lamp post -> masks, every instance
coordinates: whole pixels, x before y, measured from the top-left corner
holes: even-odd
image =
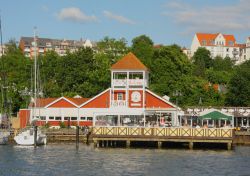
[[[181,121],[181,118],[179,121],[178,116],[178,97],[181,96],[182,96],[182,95],[181,91],[177,90],[173,93],[173,96],[177,97],[176,98],[176,117],[174,123],[175,123],[174,126],[180,125]]]

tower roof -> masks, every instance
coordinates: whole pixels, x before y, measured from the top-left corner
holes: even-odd
[[[148,69],[135,55],[131,52],[130,52],[122,58],[117,62],[111,66],[111,69],[122,70],[148,70]]]

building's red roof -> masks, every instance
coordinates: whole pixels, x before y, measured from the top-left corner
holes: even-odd
[[[57,99],[59,98],[39,98],[37,99],[36,100],[36,107],[44,107],[49,104],[56,100]],[[32,104],[31,102],[29,106],[31,107],[34,106],[34,101]]]
[[[36,101],[36,107],[44,107],[55,101],[56,100],[61,98],[59,97],[57,98],[38,98]],[[91,98],[74,98],[64,97],[68,100],[76,104],[76,105],[80,105],[89,100]],[[29,107],[35,106],[34,105],[34,103],[30,103]]]
[[[89,100],[91,98],[73,98],[65,97],[65,98],[74,103],[77,105],[80,105]]]
[[[206,33],[196,33],[196,35],[198,39],[201,46],[215,46],[215,45],[214,41],[219,34],[219,33],[214,34]],[[225,42],[225,46],[236,46],[236,41],[234,35],[230,35],[222,34],[225,39],[226,43]],[[233,45],[230,45],[229,43],[230,41],[233,42]],[[203,41],[207,42],[205,43],[207,44],[203,44]]]
[[[131,52],[130,52],[117,62],[116,63],[112,65],[111,69],[115,69],[130,70],[148,70],[148,69],[135,55]]]

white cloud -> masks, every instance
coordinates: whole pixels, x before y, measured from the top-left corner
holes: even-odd
[[[238,30],[245,31],[250,30],[250,1],[246,0],[239,0],[238,2],[232,5],[216,5],[212,6],[190,5],[184,3],[184,1],[173,1],[169,3],[165,6],[167,11],[163,12],[162,14],[172,17],[176,23],[184,27],[185,33],[206,32],[214,32],[233,31]]]
[[[135,24],[135,22],[125,17],[115,14],[111,13],[113,12],[107,11],[105,11],[103,12],[106,17],[117,21],[121,23],[130,24]]]
[[[93,16],[88,16],[78,8],[74,7],[69,7],[71,8],[65,8],[61,9],[61,11],[57,14],[57,18],[61,20],[65,20],[79,22],[86,22],[97,21],[97,18],[96,17],[92,15]]]

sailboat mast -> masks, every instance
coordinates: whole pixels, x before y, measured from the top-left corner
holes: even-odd
[[[6,73],[4,67],[3,55],[4,55],[3,47],[2,34],[2,28],[1,17],[1,13],[0,16],[0,30],[1,46],[1,58],[2,74],[1,72],[2,76],[1,74],[2,82],[3,99],[2,112],[4,114],[6,114],[7,110],[7,102],[6,87]]]
[[[36,27],[34,27],[34,107],[36,108],[37,90],[37,49],[36,34]]]

